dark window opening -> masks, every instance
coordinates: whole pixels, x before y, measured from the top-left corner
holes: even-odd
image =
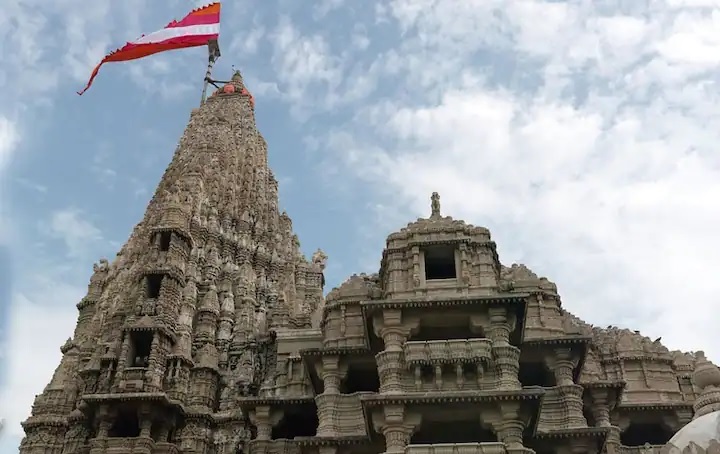
[[[119,411],[112,426],[111,427],[108,433],[109,437],[114,437],[127,438],[138,437],[140,434],[140,427],[137,412],[129,409],[124,409]]]
[[[147,276],[146,277],[146,294],[147,298],[154,299],[159,298],[163,277],[163,275],[157,274],[152,274]]]
[[[431,383],[434,381],[435,377],[435,370],[434,366],[428,365],[422,365],[421,368],[421,380],[426,383]]]
[[[537,362],[520,362],[519,379],[523,387],[537,386],[546,387],[550,387],[555,386],[555,379],[553,374],[544,364]]]
[[[665,445],[670,439],[672,435],[663,425],[655,423],[631,423],[629,427],[621,434],[620,439],[622,445],[630,447],[642,446],[648,443],[651,445]]]
[[[136,331],[131,333],[130,342],[131,340],[131,367],[147,367],[152,345],[153,333],[149,331]]]
[[[498,442],[497,438],[492,431],[482,428],[477,420],[471,421],[459,421],[437,422],[433,421],[423,422],[419,430],[411,438],[410,444],[430,444],[453,443],[475,443]]]
[[[376,368],[364,368],[349,366],[346,377],[342,382],[340,388],[340,392],[343,394],[349,394],[357,392],[379,392],[380,386],[379,376]]]
[[[589,427],[594,427],[598,424],[597,423],[590,408],[587,406],[583,406],[583,414],[586,420]]]
[[[482,334],[475,333],[469,328],[469,323],[464,321],[461,325],[453,326],[444,326],[440,327],[436,326],[421,326],[417,333],[411,336],[410,341],[424,341],[447,340],[483,338]]]
[[[431,246],[424,249],[425,263],[425,276],[426,280],[430,280],[453,279],[457,277],[455,258],[455,251],[454,247],[448,246]]]
[[[319,422],[317,417],[317,413],[314,408],[305,407],[304,411],[287,411],[279,423],[272,429],[271,439],[292,439],[296,437],[311,437],[316,435],[317,429]]]
[[[160,251],[167,251],[169,250],[172,237],[172,233],[168,231],[163,231],[158,234],[159,238],[158,239],[158,244]]]

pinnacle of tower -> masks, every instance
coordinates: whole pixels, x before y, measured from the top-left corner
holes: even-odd
[[[112,263],[102,260],[94,267],[87,294],[78,305],[79,315],[74,335],[62,348],[63,358],[50,383],[35,401],[31,416],[24,424],[27,435],[20,453],[63,444],[62,433],[53,441],[46,436],[53,424],[80,409],[90,419],[97,411],[117,411],[114,395],[121,393],[159,393],[187,408],[203,412],[214,411],[216,388],[201,386],[207,376],[231,375],[238,387],[225,392],[232,401],[239,388],[258,389],[274,377],[271,365],[253,368],[234,366],[249,361],[259,364],[271,342],[273,329],[309,327],[315,313],[322,309],[323,268],[327,257],[319,251],[310,262],[302,254],[289,217],[278,210],[278,183],[268,166],[266,142],[256,128],[251,96],[237,71],[229,82],[194,111],[171,160],[144,215]],[[159,413],[176,411],[160,401]]]
[[[437,219],[441,218],[440,207],[440,197],[438,193],[437,192],[433,192],[431,196],[431,214],[430,218],[433,219]]]

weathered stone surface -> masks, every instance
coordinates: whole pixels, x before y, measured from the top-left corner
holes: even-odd
[[[20,450],[22,454],[187,453],[509,453],[559,452],[659,453],[672,434],[696,417],[720,410],[720,372],[701,355],[669,351],[661,344],[628,329],[592,327],[562,308],[557,285],[521,264],[502,266],[489,231],[442,215],[439,194],[432,193],[430,215],[388,236],[378,275],[354,275],[322,299],[327,255],[319,248],[308,262],[302,255],[288,215],[278,211],[277,182],[268,167],[266,143],[255,128],[253,99],[238,73],[195,112],[143,218],[113,261],[101,260],[94,267],[87,294],[79,304],[78,327],[61,349],[63,357],[49,384],[35,400]],[[715,453],[712,443],[700,448]]]

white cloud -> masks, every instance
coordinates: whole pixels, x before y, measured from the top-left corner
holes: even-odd
[[[65,244],[67,255],[72,258],[77,258],[86,257],[92,246],[96,246],[98,241],[102,240],[102,236],[101,232],[95,225],[85,218],[83,213],[79,210],[74,208],[67,208],[53,213],[48,223],[40,227],[50,236],[60,240]]]
[[[10,161],[11,156],[19,141],[20,137],[16,124],[8,118],[0,116],[0,171],[4,170]]]
[[[720,320],[716,310],[720,282],[713,276],[720,250],[720,204],[720,156],[717,152],[720,116],[720,64],[717,28],[720,11],[654,1],[653,7],[608,2],[490,1],[447,2],[427,0],[395,0],[383,14],[392,16],[403,31],[403,43],[379,56],[387,78],[400,75],[403,91],[414,96],[390,95],[389,100],[359,109],[353,122],[329,133],[326,142],[334,157],[343,150],[348,169],[380,191],[382,210],[427,215],[429,192],[440,191],[444,213],[492,228],[503,261],[522,261],[559,284],[566,308],[597,324],[622,324],[663,339],[669,347],[705,351],[720,361],[720,345],[714,332]]]
[[[66,339],[72,336],[76,315],[73,301],[78,303],[83,295],[83,289],[54,280],[28,296],[21,294],[14,295],[12,309],[10,313],[8,345],[6,386],[0,389],[0,417],[5,419],[5,429],[8,436],[22,438],[23,432],[20,423],[29,416],[34,396],[40,393],[49,382],[55,367],[59,365],[61,354],[59,349]]]

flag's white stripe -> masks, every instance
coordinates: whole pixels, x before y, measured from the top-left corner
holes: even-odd
[[[186,36],[209,35],[219,33],[219,24],[207,24],[203,25],[194,25],[181,27],[167,28],[146,35],[133,42],[133,44],[149,44],[162,42],[174,38]]]

